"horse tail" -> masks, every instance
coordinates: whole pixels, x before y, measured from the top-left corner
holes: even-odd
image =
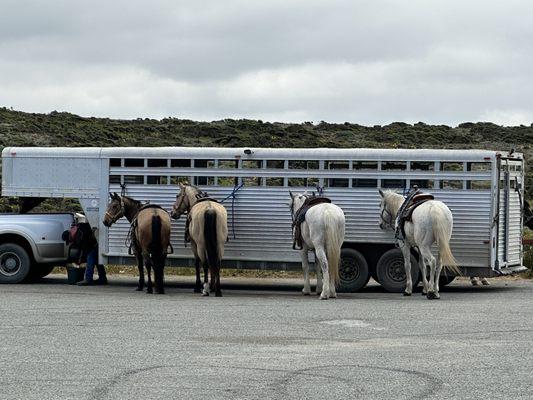
[[[217,240],[217,215],[215,209],[208,209],[204,215],[204,238],[207,256],[208,263],[211,268],[217,268],[219,262],[219,258]]]
[[[152,238],[150,248],[150,253],[154,256],[158,257],[162,254],[161,233],[162,225],[160,216],[156,215],[152,215]]]
[[[457,275],[461,275],[461,270],[457,267],[457,263],[451,251],[449,244],[453,223],[449,224],[443,211],[439,208],[433,208],[434,210],[438,210],[433,221],[433,233],[439,249],[439,255],[442,266],[447,270]]]
[[[339,268],[342,244],[344,239],[344,221],[341,223],[331,211],[326,209],[324,213],[325,233],[325,240],[326,254],[328,262],[328,266],[330,277],[333,278],[335,283],[339,285],[340,279],[339,272]]]

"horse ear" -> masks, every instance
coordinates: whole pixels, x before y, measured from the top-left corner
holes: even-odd
[[[379,191],[380,196],[383,197],[384,197],[384,192],[380,189],[378,189]]]
[[[111,199],[113,199],[113,195],[110,191],[109,194],[109,195]]]
[[[293,195],[292,191],[289,191],[290,197],[293,198],[294,198],[294,193]]]

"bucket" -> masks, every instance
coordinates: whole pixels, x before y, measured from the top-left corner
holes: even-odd
[[[67,266],[67,272],[68,284],[72,285],[76,284],[84,279],[85,271],[85,267],[81,268],[79,267]]]

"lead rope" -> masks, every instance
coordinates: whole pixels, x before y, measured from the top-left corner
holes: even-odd
[[[236,197],[236,193],[244,186],[244,182],[239,185],[235,186],[230,194],[219,203],[223,203],[231,197],[231,208],[232,228],[232,232],[233,237],[234,241],[236,238],[235,229],[234,204]]]

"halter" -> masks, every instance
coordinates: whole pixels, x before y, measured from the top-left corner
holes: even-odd
[[[174,208],[177,210],[179,210],[184,202],[186,197],[188,200],[187,192],[186,194],[186,190],[184,187],[182,194],[181,192],[179,196],[178,194],[178,202],[176,207]],[[190,213],[191,207],[190,203],[186,208],[184,212],[179,215],[186,215]]]
[[[293,196],[291,199],[290,209],[291,217],[293,224],[295,223],[295,214],[294,205],[295,201]],[[300,194],[307,199],[308,199],[310,195],[303,193],[305,194]],[[305,204],[305,201],[304,202]]]
[[[126,215],[126,211],[123,199],[123,196],[119,196],[120,200],[120,203],[121,207],[120,211],[113,215],[108,211],[105,212],[105,216],[109,217],[111,219],[112,223],[115,223],[120,217],[119,218],[120,213],[122,213],[124,217]]]
[[[383,224],[393,229],[394,229],[393,222],[393,218],[392,213],[388,210],[384,199],[383,205],[382,212],[381,210],[380,218]],[[386,214],[387,218],[384,218]]]

